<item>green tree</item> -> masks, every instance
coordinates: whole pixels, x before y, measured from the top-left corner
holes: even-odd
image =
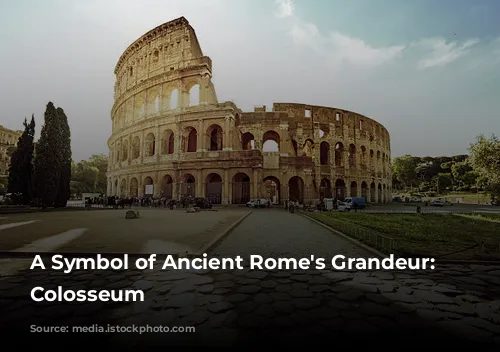
[[[500,140],[494,135],[487,139],[484,135],[479,135],[476,142],[470,145],[470,163],[473,168],[478,174],[483,181],[486,190],[490,192],[493,200],[500,198]]]
[[[60,175],[59,175],[57,195],[55,201],[55,207],[65,207],[71,195],[71,191],[70,189],[72,156],[71,147],[71,135],[67,117],[62,108],[58,107],[56,111],[61,130],[61,138],[60,142],[61,148],[59,151],[59,155]]]
[[[34,114],[29,124],[28,124],[27,119],[23,122],[24,130],[17,143],[17,147],[11,157],[11,161],[9,169],[8,184],[8,192],[13,193],[22,193],[22,204],[28,204],[31,202],[33,195],[33,168],[34,146],[35,125]]]
[[[103,154],[95,154],[90,157],[88,162],[94,167],[99,170],[98,178],[96,187],[97,188],[93,191],[105,194],[107,190],[107,176],[106,176],[108,165],[108,157]]]
[[[469,161],[464,161],[460,162],[457,162],[452,165],[451,170],[454,180],[459,181],[461,181],[465,183],[464,178],[467,172],[472,171],[472,168],[468,162]]]
[[[53,103],[49,102],[46,107],[44,118],[44,123],[42,127],[40,139],[37,142],[35,150],[35,194],[43,206],[54,206],[59,188],[59,182],[61,171],[61,150],[63,147],[62,140],[64,136],[63,129],[60,123],[56,109]]]
[[[79,196],[83,193],[93,193],[97,191],[99,175],[99,169],[87,161],[83,160],[77,163],[72,162],[72,174],[70,186],[71,186],[71,193]]]
[[[405,155],[403,156],[394,158],[393,165],[394,173],[397,180],[398,180],[406,186],[411,186],[414,181],[416,177],[416,169],[417,165],[416,161],[414,157],[410,155]]]

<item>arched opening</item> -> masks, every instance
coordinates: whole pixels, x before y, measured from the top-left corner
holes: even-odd
[[[172,130],[168,129],[162,133],[162,146],[161,150],[162,154],[173,154],[174,152],[174,134]]]
[[[172,110],[177,109],[178,106],[179,94],[177,89],[173,89],[170,95],[170,109]]]
[[[149,133],[146,137],[145,142],[146,140],[146,148],[145,153],[146,151],[146,157],[153,156],[155,155],[155,137],[153,133]]]
[[[169,175],[164,175],[162,181],[162,185],[161,196],[166,198],[167,199],[172,199],[173,197],[173,180],[171,176]]]
[[[161,96],[157,95],[154,101],[154,108],[156,113],[160,111],[160,97]]]
[[[232,204],[246,204],[250,199],[250,179],[248,175],[244,173],[238,173],[233,177],[232,184]]]
[[[376,201],[376,187],[374,182],[372,182],[370,186],[370,201],[371,203],[375,203]]]
[[[213,204],[222,204],[222,180],[221,176],[215,173],[211,173],[206,177],[205,181],[206,185],[205,190],[205,198]]]
[[[253,134],[248,132],[242,135],[242,149],[245,150],[251,150],[255,149],[255,139]]]
[[[350,144],[349,147],[349,167],[351,168],[355,168],[356,166],[356,147],[354,144]]]
[[[154,192],[154,186],[153,179],[149,176],[144,179],[144,195],[147,196],[153,196]]]
[[[300,203],[303,203],[304,193],[304,182],[300,177],[296,176],[290,178],[289,183],[289,200],[292,201],[296,201]]]
[[[365,200],[365,202],[368,202],[368,186],[366,182],[364,180],[361,185],[361,198],[362,196]]]
[[[383,186],[382,198],[382,202],[385,203],[387,202],[387,189],[385,183]]]
[[[264,152],[279,152],[280,137],[278,133],[274,131],[268,131],[264,133],[262,147]]]
[[[213,125],[208,128],[207,133],[209,139],[208,144],[210,152],[211,151],[215,151],[222,150],[223,148],[223,132],[222,128],[218,125]]]
[[[136,159],[140,157],[140,140],[138,136],[137,136],[133,138],[132,143],[132,159]]]
[[[138,197],[138,181],[136,178],[132,178],[130,182],[130,189],[129,191],[130,197]]]
[[[378,203],[382,203],[382,186],[379,182],[378,186],[377,199],[378,197],[377,201]]]
[[[118,195],[123,198],[126,197],[126,179],[122,179],[120,186],[119,194]]]
[[[181,187],[181,197],[183,198],[194,197],[195,195],[195,180],[194,176],[190,174],[186,174],[183,178],[182,180]]]
[[[314,142],[311,140],[309,139],[305,141],[302,151],[304,156],[308,157],[312,157],[314,153]]]
[[[342,201],[345,199],[346,193],[346,186],[344,180],[340,179],[338,179],[335,184],[335,198],[338,200]]]
[[[350,193],[351,197],[356,197],[358,196],[357,191],[357,183],[356,181],[352,181],[350,187]]]
[[[280,180],[273,176],[268,176],[263,179],[264,183],[265,192],[265,196],[270,199],[273,204],[279,203],[281,202],[280,191]]]
[[[197,150],[197,132],[195,128],[191,127],[187,127],[184,134],[183,139],[183,151],[186,152],[196,152]]]
[[[370,152],[370,168],[373,168],[374,166],[374,150],[371,149]]]
[[[325,198],[333,198],[332,191],[331,183],[329,179],[325,178],[323,178],[320,183],[320,200],[322,200]]]
[[[344,147],[342,143],[341,142],[337,142],[335,146],[335,166],[338,167],[342,167],[343,165],[343,159]]]
[[[361,162],[362,166],[366,168],[367,151],[365,146],[362,146],[361,149]]]
[[[195,84],[189,91],[189,97],[190,101],[189,105],[192,106],[194,106],[199,105],[200,99],[200,86],[199,84]]]
[[[121,158],[122,156],[122,161],[126,161],[128,158],[128,148],[129,150],[128,142],[126,139],[123,143],[122,147],[122,151]]]
[[[323,165],[329,165],[329,154],[330,146],[328,142],[326,142],[324,141],[320,143],[320,164]]]

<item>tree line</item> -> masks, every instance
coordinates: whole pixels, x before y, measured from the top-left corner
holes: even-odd
[[[53,103],[48,102],[44,115],[44,122],[39,140],[35,143],[35,123],[33,115],[30,122],[24,121],[24,130],[17,143],[17,148],[12,154],[9,170],[7,191],[13,194],[16,202],[24,204],[35,204],[45,207],[65,207],[70,196],[71,163],[71,135],[67,117],[63,109],[59,107],[55,107]]]
[[[493,199],[500,199],[500,140],[494,135],[488,138],[483,135],[479,135],[475,143],[471,143],[469,150],[470,154],[464,155],[433,157],[417,157],[409,155],[394,158],[392,166],[393,170],[393,190],[416,190],[420,192],[433,192],[440,193],[451,190],[458,191],[474,191],[483,190],[491,194]]]

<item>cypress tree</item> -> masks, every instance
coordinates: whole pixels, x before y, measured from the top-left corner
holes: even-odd
[[[41,131],[41,136],[36,145],[35,166],[35,193],[42,206],[46,206],[50,207],[54,205],[58,192],[59,182],[61,171],[61,149],[62,145],[61,141],[63,136],[62,130],[56,109],[52,102],[48,102],[44,116],[44,124]]]
[[[60,171],[57,195],[55,201],[55,207],[65,207],[71,194],[70,188],[72,155],[71,148],[71,135],[67,117],[62,108],[58,107],[57,110],[58,121],[61,128],[61,145],[59,157],[60,159]]]
[[[13,193],[22,193],[22,204],[29,204],[33,198],[33,169],[34,147],[35,121],[34,122],[34,114],[29,125],[26,118],[24,122],[23,121],[24,130],[17,143],[17,148],[11,156],[11,163],[9,168],[8,185],[8,192]]]

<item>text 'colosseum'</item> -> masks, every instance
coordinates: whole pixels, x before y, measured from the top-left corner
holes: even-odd
[[[212,80],[212,60],[203,54],[194,31],[185,18],[181,17],[153,29],[131,44],[121,56],[116,66],[115,100],[112,110],[112,135],[109,140],[108,194],[124,197],[151,196],[178,199],[188,196],[204,197],[216,204],[243,204],[254,198],[267,198],[282,203],[286,200],[294,200],[307,204],[323,198],[336,198],[341,200],[348,196],[363,196],[369,202],[380,203],[389,201],[391,192],[390,141],[388,130],[374,120],[353,112],[336,108],[290,103],[274,103],[271,112],[264,107],[255,108],[255,112],[243,112],[232,102],[219,103]]]

